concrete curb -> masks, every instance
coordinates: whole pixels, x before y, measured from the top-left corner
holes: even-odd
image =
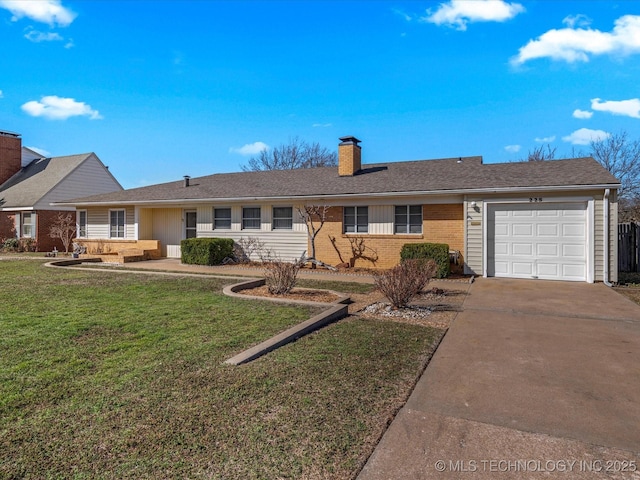
[[[265,279],[257,279],[243,282],[225,287],[223,293],[232,297],[256,300],[264,300],[282,303],[297,304],[316,306],[330,306],[330,308],[293,327],[286,330],[277,335],[228,359],[224,363],[232,365],[240,365],[251,361],[265,354],[291,342],[324,326],[347,316],[349,297],[330,290],[324,290],[341,296],[338,300],[332,303],[315,302],[300,300],[293,300],[247,295],[236,293],[242,290],[258,287],[266,284]]]

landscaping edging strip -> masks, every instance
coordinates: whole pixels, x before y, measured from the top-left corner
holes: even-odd
[[[257,300],[265,300],[283,303],[291,303],[315,306],[329,306],[330,308],[293,327],[286,330],[275,336],[228,359],[224,363],[232,365],[240,365],[251,361],[265,354],[291,342],[324,326],[348,315],[348,304],[350,297],[342,296],[336,301],[332,303],[315,302],[302,300],[293,300],[247,295],[236,293],[242,290],[258,287],[266,284],[265,279],[257,279],[243,282],[225,287],[223,293],[233,297]],[[340,295],[336,292],[328,290],[329,292]]]

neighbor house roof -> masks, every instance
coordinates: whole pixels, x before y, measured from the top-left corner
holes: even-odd
[[[495,190],[535,188],[585,188],[589,186],[608,186],[615,189],[620,183],[592,157],[549,161],[490,164],[484,164],[481,156],[445,159],[367,164],[354,176],[339,176],[337,167],[231,173],[217,174],[191,179],[187,188],[183,181],[178,181],[71,200],[67,203],[77,205],[186,202],[202,200],[228,200],[362,195],[428,193],[440,194]]]
[[[94,154],[88,153],[75,155],[35,159],[0,186],[0,207],[5,208],[21,208],[33,206],[88,158]]]

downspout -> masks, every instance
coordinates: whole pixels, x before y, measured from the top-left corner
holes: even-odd
[[[610,190],[608,187],[604,192],[604,206],[603,211],[604,217],[604,244],[603,253],[604,257],[603,276],[603,282],[606,286],[610,287],[614,286],[609,282],[609,267],[610,263],[609,254],[609,241],[610,243],[609,234],[609,200]]]

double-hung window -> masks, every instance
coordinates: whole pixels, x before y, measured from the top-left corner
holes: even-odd
[[[31,213],[22,213],[22,229],[21,236],[27,238],[33,238],[35,229],[34,225],[35,221],[35,214]]]
[[[344,233],[368,233],[368,206],[359,206],[357,207],[344,207],[344,217],[343,221],[344,229]]]
[[[399,234],[405,233],[412,234],[422,234],[422,205],[411,205],[409,206],[395,206],[395,220],[394,233]]]
[[[242,212],[242,229],[255,229],[259,230],[261,227],[261,211],[260,207],[243,207]]]
[[[291,230],[293,225],[293,212],[292,207],[273,207],[273,213],[272,228],[275,230]]]
[[[110,238],[125,238],[125,209],[120,209],[118,210],[110,210]]]
[[[87,210],[77,210],[77,236],[80,238],[87,238]]]
[[[231,208],[214,208],[214,229],[231,229]]]

